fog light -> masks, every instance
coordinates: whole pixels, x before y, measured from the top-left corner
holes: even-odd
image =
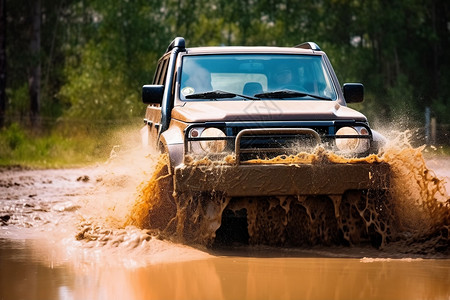
[[[226,145],[226,141],[224,140],[212,140],[210,141],[201,141],[200,144],[202,149],[206,152],[220,153],[221,152],[225,149]],[[224,132],[217,128],[211,128],[213,127],[203,130],[200,136],[203,137],[224,137],[226,136]]]
[[[363,127],[362,126],[359,130],[359,133],[362,135],[368,135],[369,133],[367,129]]]
[[[190,137],[194,137],[195,138],[199,136],[200,134],[198,130],[196,129],[192,129],[190,132]]]

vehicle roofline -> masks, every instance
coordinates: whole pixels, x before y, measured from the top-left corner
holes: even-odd
[[[320,55],[324,55],[324,51],[319,51],[308,49],[288,47],[261,46],[211,46],[209,47],[198,47],[186,48],[186,50],[181,53],[194,54],[216,54],[241,53],[258,54],[262,53],[273,54],[301,54]]]

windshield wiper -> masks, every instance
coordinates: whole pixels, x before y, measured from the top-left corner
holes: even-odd
[[[215,99],[213,100],[219,99],[232,98],[236,97],[240,97],[251,100],[260,100],[259,98],[238,94],[228,92],[220,90],[214,90],[216,91],[211,91],[207,92],[199,93],[188,95],[185,96],[186,99]]]
[[[274,91],[256,94],[253,96],[260,98],[265,98],[276,99],[274,98],[283,99],[287,98],[304,97],[308,96],[310,97],[322,100],[333,100],[330,98],[308,93],[290,90],[276,90],[278,91]]]

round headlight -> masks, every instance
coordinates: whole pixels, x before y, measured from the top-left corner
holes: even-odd
[[[210,141],[201,141],[200,144],[202,149],[206,152],[220,153],[221,152],[225,149],[226,145],[226,141],[224,140],[212,140]],[[210,127],[212,128],[207,128],[203,130],[200,136],[203,137],[224,137],[226,136],[224,132],[217,128],[216,128]]]
[[[358,147],[360,142],[360,139],[356,138],[336,138],[336,144],[337,148],[341,151],[347,152],[351,152],[357,150]],[[359,135],[358,131],[351,127],[341,127],[336,133],[336,135],[341,136],[349,135],[350,136],[354,136]]]

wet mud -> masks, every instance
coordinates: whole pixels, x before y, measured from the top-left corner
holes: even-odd
[[[292,298],[377,299],[384,298],[407,299],[445,299],[450,296],[449,279],[450,269],[448,248],[450,159],[446,157],[423,158],[423,149],[403,145],[387,148],[382,155],[365,158],[370,163],[387,162],[393,171],[391,177],[392,186],[388,194],[348,192],[342,197],[299,197],[295,196],[252,198],[227,198],[220,194],[192,194],[179,199],[173,195],[172,180],[165,156],[152,155],[144,156],[138,151],[117,153],[103,165],[82,169],[54,170],[33,170],[14,167],[0,169],[0,299],[151,299],[231,299]],[[317,163],[350,163],[355,160],[324,152],[280,157],[276,160],[312,159]],[[230,162],[230,156],[226,162],[211,162],[217,165]],[[205,159],[197,164],[211,164]]]
[[[202,193],[177,195],[173,193],[173,184],[167,164],[167,157],[161,156],[155,172],[148,183],[144,184],[128,218],[127,223],[142,228],[148,228],[165,238],[178,242],[206,246],[238,244],[279,246],[288,247],[327,245],[344,246],[368,245],[375,248],[394,252],[449,255],[450,200],[446,188],[446,179],[435,174],[433,170],[428,168],[422,154],[423,148],[413,148],[408,144],[401,147],[391,147],[386,149],[382,155],[372,155],[365,158],[353,159],[338,156],[320,149],[312,154],[301,153],[294,156],[281,156],[271,160],[252,160],[252,164],[271,163],[310,163],[315,164],[388,163],[391,169],[389,190],[349,191],[342,195],[330,196],[301,196],[229,198],[218,193],[206,194]],[[220,163],[204,160],[192,162],[192,168],[201,165],[209,165],[220,169]]]

